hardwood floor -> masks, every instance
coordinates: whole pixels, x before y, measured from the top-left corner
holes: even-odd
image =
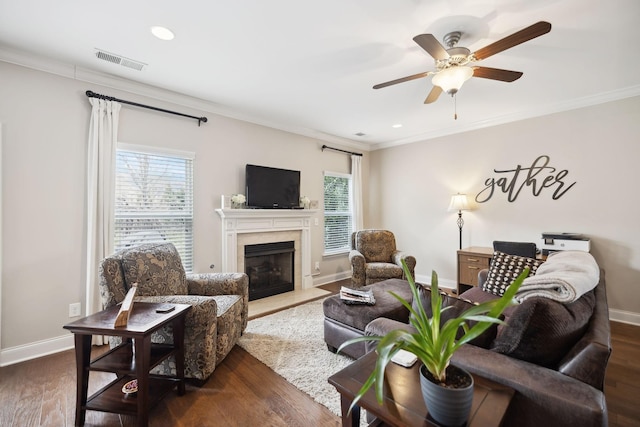
[[[611,322],[612,338],[612,354],[608,363],[605,381],[605,393],[609,414],[609,427],[636,427],[640,425],[640,327],[618,322]]]
[[[188,385],[186,394],[180,398],[172,392],[151,411],[150,425],[160,427],[231,426],[340,426],[340,419],[258,361],[237,345],[202,388]],[[65,352],[6,367],[0,368],[0,426],[50,426],[55,427],[72,426],[74,422],[76,377],[73,351]],[[613,350],[606,375],[605,390],[611,427],[640,426],[640,408],[637,403],[640,392],[640,327],[612,322],[612,342]],[[113,426],[126,427],[135,425],[135,417],[88,411],[86,426]],[[91,372],[90,393],[110,381],[114,374]],[[327,285],[323,288],[336,292],[341,283]]]

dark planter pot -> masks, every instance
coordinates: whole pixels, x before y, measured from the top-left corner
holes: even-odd
[[[444,387],[433,382],[424,365],[420,367],[420,381],[422,393],[429,414],[434,420],[443,425],[448,426],[460,426],[466,423],[469,417],[470,412],[473,399],[473,377],[464,369],[450,365],[447,369],[447,376],[453,375],[453,372],[458,371],[469,377],[470,381],[470,385],[463,388],[452,388]]]

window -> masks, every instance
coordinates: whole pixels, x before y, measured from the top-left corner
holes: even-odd
[[[351,247],[350,242],[351,234],[353,229],[352,194],[352,182],[351,175],[328,172],[325,172],[324,177],[324,254],[328,255],[348,252]]]
[[[163,150],[155,150],[143,147],[119,144],[116,154],[115,213],[114,245],[116,250],[144,243],[157,242],[172,242],[181,256],[185,271],[192,272],[193,262],[193,153],[188,153]]]

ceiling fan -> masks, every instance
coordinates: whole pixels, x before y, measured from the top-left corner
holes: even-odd
[[[432,75],[433,88],[423,103],[427,104],[435,102],[443,91],[453,96],[458,92],[464,82],[472,77],[477,77],[508,82],[512,82],[520,78],[524,74],[520,72],[479,66],[469,66],[474,62],[485,59],[495,54],[545,34],[551,30],[551,23],[540,21],[472,53],[467,48],[456,46],[462,35],[460,31],[450,32],[444,36],[443,41],[447,47],[446,49],[432,34],[421,34],[414,37],[414,41],[435,59],[436,71],[429,71],[374,85],[374,90]]]

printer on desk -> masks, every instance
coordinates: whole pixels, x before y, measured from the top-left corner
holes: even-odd
[[[590,251],[590,239],[581,234],[575,233],[553,232],[542,233],[542,238],[540,244],[540,248],[543,255],[547,255],[552,252],[566,250],[574,250],[588,252]]]

